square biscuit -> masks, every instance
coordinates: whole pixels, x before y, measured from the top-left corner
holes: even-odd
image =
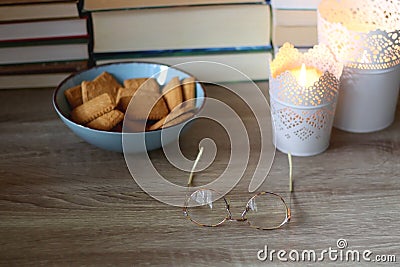
[[[72,109],[82,104],[83,103],[82,96],[82,89],[80,85],[77,85],[64,91],[64,95],[66,98]]]
[[[102,94],[107,93],[112,97],[113,101],[116,101],[117,92],[120,87],[122,87],[114,77],[110,73],[104,72],[92,81],[84,81],[81,83],[82,91],[82,98],[84,103]]]
[[[168,114],[168,107],[160,93],[154,92],[150,92],[142,90],[138,90],[133,97],[135,102],[136,106],[129,109],[126,109],[130,101],[133,99],[128,97],[121,98],[120,103],[126,111],[126,115],[131,119],[136,120],[158,120],[164,117]]]
[[[89,122],[86,126],[93,129],[99,130],[108,131],[112,129],[123,120],[124,116],[124,114],[118,110],[113,110]]]
[[[196,86],[194,77],[191,77],[183,79],[182,83],[182,87],[183,95],[185,101],[195,98],[195,86]]]
[[[126,96],[131,96],[138,90],[141,85],[145,83],[148,79],[149,78],[131,78],[133,79],[128,79],[124,80],[124,87],[127,89],[129,89],[130,95],[123,95]]]
[[[79,124],[85,124],[99,117],[115,108],[115,103],[107,93],[105,93],[92,99],[75,108],[71,112],[71,119],[75,122]]]
[[[193,107],[185,105],[182,105],[177,108],[176,108],[166,116],[161,119],[155,123],[148,127],[148,130],[155,130],[166,127],[171,125],[180,123],[181,122],[185,120],[179,121],[175,121],[177,119],[182,116],[184,116],[184,118],[187,118],[187,113],[190,113],[190,118],[195,113],[195,109]],[[173,121],[174,121],[176,122],[174,124]]]
[[[176,76],[171,79],[164,87],[162,91],[164,97],[167,103],[169,110],[171,111],[176,107],[183,102],[182,90],[179,78]]]
[[[120,88],[119,87],[117,94],[116,101],[117,105],[119,101],[122,97],[132,97],[139,89],[142,90],[150,92],[154,92],[159,93],[160,91],[160,87],[156,80],[152,78],[132,78],[134,79],[130,79],[124,80],[124,86],[126,87]]]

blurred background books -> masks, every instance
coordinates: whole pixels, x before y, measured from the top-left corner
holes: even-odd
[[[279,47],[287,40],[302,49],[307,49],[317,43],[316,9],[320,0],[302,0],[298,1],[286,0],[156,0],[152,1],[140,0],[87,0],[83,1],[63,0],[5,0],[0,2],[0,88],[39,87],[54,87],[70,73],[85,69],[93,65],[122,61],[143,61],[164,63],[170,65],[199,61],[209,61],[228,65],[225,72],[223,68],[205,68],[200,64],[182,64],[180,68],[193,74],[200,80],[212,82],[233,82],[246,80],[246,76],[255,81],[269,79],[269,62]],[[229,66],[239,70],[233,74]]]
[[[187,0],[173,1],[152,1],[152,7],[142,8],[146,1],[113,1],[101,6],[98,1],[87,0],[84,4],[84,10],[91,14],[93,24],[93,58],[97,65],[106,62],[134,60],[156,62],[172,65],[196,61],[209,61],[228,65],[239,70],[236,75],[232,75],[232,71],[227,66],[226,71],[216,66],[218,70],[209,65],[208,69],[194,63],[178,66],[183,70],[190,72],[200,80],[212,82],[241,81],[247,78],[239,72],[244,73],[254,80],[265,80],[268,76],[268,63],[272,56],[272,47],[270,41],[270,6],[264,1],[203,0],[191,1]]]
[[[0,88],[23,88],[52,87],[56,85],[73,72],[88,68],[89,56],[89,37],[86,17],[79,16],[78,1],[43,1],[25,0],[9,1],[1,1],[0,10]]]
[[[272,23],[272,42],[276,54],[278,50],[285,42],[289,42],[293,44],[301,50],[307,50],[318,43],[317,22],[317,9],[321,0],[271,0],[271,6],[273,22]]]

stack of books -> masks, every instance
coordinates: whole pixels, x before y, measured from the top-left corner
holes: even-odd
[[[270,42],[270,7],[266,1],[258,0],[156,0],[152,1],[140,0],[116,0],[110,1],[84,0],[83,11],[90,15],[92,19],[93,43],[93,57],[96,64],[101,64],[119,61],[136,61],[157,62],[171,65],[182,64],[177,67],[194,75],[200,80],[211,82],[225,82],[246,80],[247,76],[253,80],[268,80],[268,64],[272,56],[272,46]],[[214,64],[199,63],[200,61],[216,62]],[[232,72],[232,67],[238,70]]]
[[[86,17],[80,18],[77,1],[53,0],[3,0],[0,4],[0,88],[34,88],[53,87],[73,72],[87,68],[89,56],[88,48],[89,40],[87,21]]]
[[[272,37],[272,42],[276,53],[281,46],[286,42],[290,42],[298,48],[305,50],[312,47],[318,43],[317,22],[317,9],[321,0],[300,0],[296,1],[290,0],[271,0],[273,22]]]

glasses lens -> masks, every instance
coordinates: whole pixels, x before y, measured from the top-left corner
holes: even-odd
[[[227,205],[226,200],[217,192],[213,190],[203,189],[194,192],[189,198],[187,204],[187,214],[191,220],[200,225],[207,226],[214,226],[218,225],[224,221],[228,217]]]
[[[287,207],[285,203],[281,197],[275,194],[271,193],[264,192],[257,195],[250,199],[246,206],[247,212],[245,216],[247,219],[247,221],[251,226],[262,229],[274,229],[278,228],[282,225],[287,222],[288,218],[288,211]]]

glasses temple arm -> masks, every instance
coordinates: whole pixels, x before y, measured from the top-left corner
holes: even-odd
[[[293,168],[292,161],[292,157],[291,153],[288,153],[289,169],[289,191],[292,192],[293,190],[293,178],[292,174],[293,174],[292,172]]]
[[[200,147],[199,151],[192,168],[191,170],[187,184],[189,187],[192,183],[193,177],[195,169],[202,155],[204,148],[205,147]]]

